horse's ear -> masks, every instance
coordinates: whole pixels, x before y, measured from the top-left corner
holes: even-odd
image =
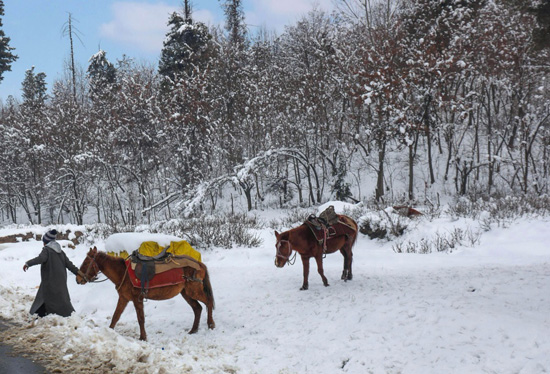
[[[276,237],[277,241],[279,239],[280,235],[278,232],[278,231],[275,230],[274,233]]]
[[[94,246],[93,251],[95,253],[97,253],[97,248],[98,247]]]

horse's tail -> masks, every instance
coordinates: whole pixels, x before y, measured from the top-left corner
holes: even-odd
[[[351,245],[351,247],[352,249],[355,244],[356,243],[359,231],[359,228],[357,223],[354,219],[350,218],[350,220],[355,227],[355,230],[353,239]]]
[[[202,264],[204,267],[205,272],[205,276],[203,280],[203,289],[206,295],[208,302],[211,303],[213,310],[215,307],[215,302],[212,288],[211,284],[208,270],[206,266],[207,265]]]
[[[343,224],[348,227],[354,231],[352,241],[350,246],[350,250],[354,246],[357,240],[359,230],[357,222],[352,218],[348,216],[342,215],[341,214],[340,219],[344,221]]]

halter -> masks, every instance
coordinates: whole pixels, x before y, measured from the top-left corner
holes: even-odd
[[[276,256],[276,258],[280,258],[286,261],[289,265],[293,265],[296,259],[296,257],[297,251],[294,251],[294,255],[292,257],[292,254],[293,250],[289,241],[287,240],[279,240],[276,244],[277,251]],[[284,241],[288,244],[289,252],[288,256],[282,254],[281,251],[281,245]]]
[[[88,266],[86,270],[86,272],[84,272],[84,280],[88,283],[93,283],[91,282],[99,283],[97,282],[102,282],[105,280],[99,281],[97,281],[97,277],[100,271],[99,266],[96,261],[95,258],[97,255],[97,251],[93,257],[88,254],[87,253],[87,257],[91,259],[91,261]],[[96,275],[91,278],[89,278],[89,273],[91,267],[96,273]]]

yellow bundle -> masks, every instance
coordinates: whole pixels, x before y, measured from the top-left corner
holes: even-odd
[[[166,253],[170,253],[175,256],[180,256],[185,255],[193,258],[198,261],[201,261],[201,254],[197,251],[186,241],[182,240],[183,241],[171,241],[169,247],[166,251]],[[146,241],[141,244],[138,250],[140,254],[147,256],[153,257],[161,253],[165,249],[156,242],[152,241]]]

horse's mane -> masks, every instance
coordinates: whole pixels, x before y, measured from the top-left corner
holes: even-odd
[[[291,240],[291,236],[294,238],[302,238],[304,232],[307,233],[310,231],[308,227],[304,224],[303,224],[296,227],[281,233],[280,235],[280,239],[283,240]]]

